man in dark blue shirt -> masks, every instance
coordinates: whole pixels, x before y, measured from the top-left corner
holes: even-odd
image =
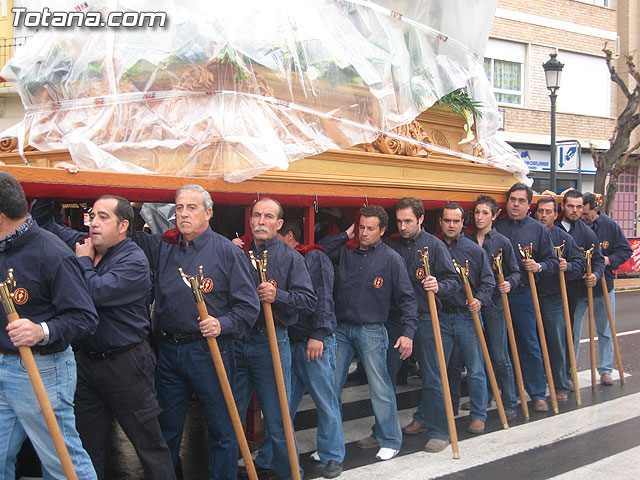
[[[566,342],[566,329],[564,315],[564,309],[561,296],[559,275],[548,275],[543,272],[539,277],[538,288],[538,293],[551,367],[558,402],[568,402],[568,394],[572,389],[567,377]],[[560,246],[564,244],[564,254],[559,260],[559,270],[565,272],[565,281],[574,281],[582,278],[586,268],[586,259],[570,235],[554,223],[558,213],[557,201],[551,197],[543,197],[537,201],[536,219],[549,229],[554,246]]]
[[[424,218],[424,206],[422,201],[413,197],[407,197],[398,201],[395,206],[396,220],[399,234],[397,238],[391,238],[388,245],[401,255],[404,260],[418,306],[418,326],[414,340],[414,353],[419,364],[422,380],[422,391],[421,402],[413,417],[413,421],[402,429],[404,433],[413,434],[428,431],[429,439],[425,446],[425,452],[435,453],[444,449],[449,443],[449,433],[445,409],[443,392],[431,318],[426,291],[435,292],[437,307],[441,308],[441,299],[446,298],[460,288],[460,278],[455,270],[448,250],[443,242],[422,229]],[[401,313],[393,305],[386,325],[392,343],[396,342],[401,330]],[[400,355],[397,349],[389,349],[388,358],[389,373],[392,379],[396,376],[401,364]],[[419,250],[424,253],[428,248],[430,275],[426,276]],[[393,335],[392,330],[397,330],[399,334]]]
[[[469,390],[471,423],[468,428],[469,433],[479,434],[484,432],[488,399],[488,392],[483,355],[472,317],[473,312],[480,315],[483,305],[491,305],[495,281],[488,257],[483,249],[462,234],[464,209],[456,203],[448,203],[441,210],[440,226],[451,256],[460,266],[465,267],[468,261],[469,273],[468,279],[473,295],[473,301],[469,303],[463,285],[450,296],[443,300],[442,314],[440,318],[441,329],[447,335],[443,335],[443,345],[447,362],[455,343],[459,349],[467,369],[467,382]]]
[[[233,339],[252,326],[258,314],[259,304],[248,263],[241,252],[227,239],[212,231],[209,225],[213,203],[208,192],[198,185],[186,185],[176,192],[176,220],[177,232],[165,232],[165,236],[135,232],[134,240],[142,247],[154,272],[154,292],[157,317],[164,334],[159,350],[156,378],[157,395],[162,412],[159,418],[165,440],[171,452],[174,466],[178,464],[183,428],[190,396],[195,393],[201,405],[208,428],[210,478],[237,479],[237,442],[205,336],[216,337],[230,384],[235,385],[235,363],[233,357]],[[199,317],[192,291],[184,283],[177,268],[190,275],[197,274],[201,265],[204,278],[201,283],[205,303],[210,316],[204,319]]]
[[[579,248],[586,250],[593,248],[593,252],[591,260],[592,274],[568,283],[569,306],[573,321],[573,330],[576,360],[578,359],[582,324],[583,318],[588,307],[587,292],[587,287],[591,287],[595,291],[599,291],[598,284],[603,276],[605,263],[596,233],[581,220],[583,208],[583,202],[582,193],[572,189],[565,192],[563,200],[563,213],[562,220],[555,221],[557,225],[572,236]],[[612,384],[610,373],[603,370],[601,374],[601,383],[608,385]],[[609,363],[611,362],[613,353],[611,348]],[[600,351],[601,354],[609,355],[607,351]],[[604,345],[600,344],[601,350]]]
[[[509,355],[507,329],[501,293],[508,293],[520,284],[520,272],[513,248],[509,240],[494,229],[493,225],[499,212],[496,200],[488,195],[480,195],[474,205],[474,220],[477,231],[467,236],[484,249],[491,265],[495,256],[502,255],[502,267],[504,275],[504,282],[498,283],[497,269],[493,270],[496,286],[492,294],[492,304],[482,306],[482,317],[485,328],[485,336],[492,363],[501,392],[501,397],[508,420],[515,419],[517,407],[516,391],[513,368]],[[491,401],[493,392],[488,392]]]
[[[297,221],[289,219],[285,221],[278,233],[279,240],[303,255],[318,300],[316,308],[312,315],[299,315],[298,322],[288,327],[292,358],[290,411],[292,420],[305,392],[309,392],[315,404],[318,417],[317,428],[317,450],[312,456],[313,460],[320,461],[324,466],[321,474],[326,478],[335,478],[341,474],[345,451],[339,401],[333,388],[336,351],[336,342],[334,333],[337,323],[334,311],[333,293],[334,279],[334,269],[331,261],[320,246],[301,244],[302,233]],[[272,444],[270,438],[261,443],[259,457],[268,459],[272,458]]]
[[[526,390],[534,402],[533,410],[538,411],[549,411],[546,399],[546,379],[538,337],[535,311],[528,276],[529,271],[536,273],[546,272],[552,275],[557,274],[559,262],[555,254],[548,229],[527,214],[533,195],[531,188],[521,183],[515,183],[507,193],[507,213],[509,218],[496,223],[496,230],[510,240],[519,263],[521,276],[520,285],[509,293],[509,299],[517,345]],[[532,245],[532,254],[530,259],[523,259],[522,255],[518,255],[520,246],[524,248]]]
[[[77,375],[73,352],[69,345],[83,335],[93,333],[98,326],[98,318],[76,257],[57,237],[39,228],[28,213],[28,205],[22,188],[12,176],[5,172],[0,172],[0,279],[4,281],[9,269],[13,269],[13,300],[19,319],[9,324],[5,309],[0,307],[0,436],[0,479],[14,479],[17,454],[26,437],[30,438],[43,465],[45,478],[66,478],[33,388],[18,351],[18,347],[31,347],[50,402],[55,410],[60,430],[78,478],[93,480],[97,477],[89,456],[83,448],[75,423],[73,399]]]
[[[334,385],[337,397],[340,398],[350,364],[355,354],[359,356],[369,384],[375,419],[374,435],[358,442],[361,448],[375,448],[380,447],[376,456],[379,460],[388,460],[396,456],[402,444],[402,433],[398,419],[395,393],[387,368],[388,335],[385,327],[392,299],[400,310],[401,334],[393,347],[399,350],[401,359],[407,358],[413,350],[413,337],[418,324],[416,299],[407,272],[406,266],[400,255],[382,241],[388,222],[388,215],[381,206],[366,206],[360,212],[358,230],[359,247],[352,250],[343,245],[350,236],[345,232],[334,237],[332,250],[327,250],[327,254],[338,267],[334,295],[336,316],[339,323],[336,331],[337,355]]]
[[[90,235],[60,225],[54,221],[54,203],[47,200],[37,200],[32,207],[32,215],[40,226],[55,234],[75,251],[100,319],[96,333],[74,343],[78,366],[78,381],[75,397],[76,425],[100,479],[105,478],[107,442],[112,419],[114,415],[135,448],[147,479],[174,479],[175,474],[169,450],[163,438],[158,421],[159,409],[155,391],[155,358],[148,342],[150,326],[148,307],[148,298],[151,286],[149,263],[144,253],[131,239],[134,216],[133,208],[126,199],[114,196],[102,196],[96,201],[90,214]]]
[[[614,270],[631,257],[632,250],[627,239],[618,224],[610,218],[599,212],[597,198],[591,193],[584,193],[583,198],[584,204],[582,214],[582,221],[593,229],[601,246],[605,267],[605,279],[613,315],[615,320]],[[601,287],[597,286],[594,289],[594,314],[598,338],[600,364],[597,369],[601,375],[601,383],[610,386],[613,382],[611,377],[613,357],[613,343],[603,291]]]
[[[297,323],[299,315],[313,315],[317,300],[304,258],[297,252],[278,239],[277,233],[284,223],[282,206],[275,199],[264,198],[254,204],[251,211],[250,224],[253,241],[251,248],[256,259],[261,259],[267,251],[266,282],[260,282],[257,271],[252,272],[260,301],[272,304],[280,357],[288,400],[291,394],[291,372],[292,364],[288,328]],[[282,417],[279,406],[274,369],[271,357],[263,309],[261,309],[256,324],[235,343],[235,359],[237,367],[237,378],[234,393],[241,419],[245,416],[254,388],[264,415],[265,426],[271,439],[273,458],[256,457],[256,465],[265,468],[269,468],[272,459],[276,474],[280,479],[291,478],[291,473]]]

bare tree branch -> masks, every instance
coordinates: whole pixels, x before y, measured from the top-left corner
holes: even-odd
[[[614,144],[617,137],[618,132],[619,128],[617,123],[616,122],[611,138],[609,139],[610,145],[612,145]]]
[[[620,164],[625,164],[630,155],[640,148],[640,141],[634,145],[631,149],[624,153],[620,160]]]
[[[617,84],[623,92],[626,98],[630,99],[632,95],[623,79],[619,76],[615,68],[612,64],[613,55],[612,51],[607,48],[605,43],[605,48],[602,50],[605,54],[606,58],[606,62],[610,75],[611,80]]]
[[[625,57],[626,63],[628,67],[629,73],[636,82],[636,89],[634,90],[638,91],[640,84],[640,72],[638,71],[634,62],[633,55],[628,53]]]

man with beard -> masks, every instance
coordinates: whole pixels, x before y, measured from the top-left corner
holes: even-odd
[[[587,226],[591,227],[596,234],[597,238],[601,245],[605,266],[605,276],[608,294],[614,319],[615,319],[614,271],[631,257],[632,250],[626,237],[617,223],[599,211],[597,199],[592,193],[584,193],[583,198],[584,205],[581,218]],[[601,375],[601,384],[610,386],[613,382],[611,378],[613,356],[613,345],[612,334],[608,319],[603,289],[597,286],[594,289],[594,314],[598,338],[600,364],[597,369]],[[581,317],[585,314],[576,310],[576,317]]]
[[[568,402],[568,393],[572,389],[567,377],[566,342],[566,328],[559,279],[559,275],[549,275],[542,273],[539,278],[538,291],[541,311],[549,354],[552,373],[558,402]],[[537,201],[536,219],[549,229],[554,246],[560,246],[564,244],[564,254],[559,260],[559,270],[565,272],[565,278],[568,282],[581,279],[585,273],[586,265],[586,260],[573,239],[568,233],[554,224],[558,211],[557,203],[553,197],[543,197]]]
[[[406,434],[415,434],[428,431],[429,439],[424,448],[426,452],[435,453],[445,449],[449,443],[449,433],[433,329],[426,291],[435,292],[438,309],[442,308],[441,299],[448,297],[460,288],[459,276],[454,269],[450,254],[444,243],[422,229],[424,218],[424,205],[420,199],[412,197],[406,197],[396,202],[395,209],[399,238],[392,238],[388,244],[404,259],[417,302],[419,323],[414,340],[414,353],[418,362],[422,379],[422,391],[421,402],[413,417],[413,421],[401,429]],[[395,344],[401,332],[401,312],[392,307],[386,326],[389,333],[390,343]],[[400,354],[397,349],[389,349],[388,354],[389,375],[394,379],[401,365]],[[427,248],[429,253],[430,276],[426,276],[419,251],[424,252]]]
[[[562,219],[557,220],[556,224],[571,235],[579,247],[585,250],[594,249],[591,260],[592,272],[590,276],[585,275],[583,279],[578,279],[568,283],[568,291],[570,312],[573,322],[573,329],[576,361],[579,353],[582,322],[583,317],[588,307],[587,288],[595,288],[604,274],[605,264],[597,236],[594,231],[585,224],[581,219],[583,208],[583,200],[581,192],[572,189],[565,192],[563,199],[563,214]],[[612,384],[610,373],[603,370],[601,374],[601,383],[608,385]],[[613,352],[611,347],[610,352],[611,357],[605,363],[611,365]],[[607,352],[602,350],[603,346],[599,341],[602,361],[602,354]]]

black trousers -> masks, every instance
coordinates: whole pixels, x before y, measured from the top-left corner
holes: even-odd
[[[76,425],[84,447],[90,456],[100,480],[105,478],[106,443],[109,435],[109,430],[114,416],[133,445],[144,469],[145,479],[172,480],[176,478],[170,453],[162,434],[158,421],[160,410],[156,397],[155,384],[155,358],[149,344],[145,341],[133,348],[105,359],[95,359],[80,351],[76,353],[78,380],[75,396]]]

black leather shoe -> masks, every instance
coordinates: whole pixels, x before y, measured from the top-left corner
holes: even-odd
[[[266,478],[270,478],[275,476],[275,470],[267,469],[257,465],[255,465],[256,472],[260,479]],[[246,466],[238,466],[238,478],[249,478],[249,475]]]
[[[324,468],[322,472],[323,477],[331,479],[331,478],[335,478],[341,475],[343,468],[342,463],[333,460],[329,460],[327,464]]]

